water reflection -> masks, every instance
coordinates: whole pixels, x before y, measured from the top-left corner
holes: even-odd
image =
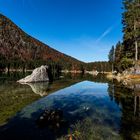
[[[4,83],[2,84],[0,84],[0,125],[2,125],[2,124],[7,122],[11,116],[14,116],[16,112],[21,110],[23,107],[40,98],[40,96],[32,93],[32,91],[30,87],[26,85],[21,85],[15,82],[8,81],[4,81]]]
[[[124,139],[134,139],[139,140],[140,138],[140,105],[139,95],[140,91],[139,85],[133,85],[125,86],[119,83],[115,83],[117,82],[113,83],[110,83],[108,89],[111,100],[114,100],[122,109],[121,124],[120,128],[120,132]]]
[[[125,87],[132,90],[132,94],[134,98],[134,114],[135,116],[139,116],[140,118],[140,83],[136,83],[128,82],[129,83],[125,83]]]
[[[11,102],[10,106],[17,103],[21,104],[22,102],[28,99],[32,99],[35,95],[39,100],[25,107],[19,112],[4,126],[0,128],[0,140],[14,138],[14,140],[19,139],[44,139],[55,140],[62,137],[63,135],[67,135],[72,125],[78,126],[78,130],[82,129],[83,131],[83,126],[89,126],[88,131],[94,133],[94,135],[99,134],[101,139],[109,140],[108,136],[116,136],[112,139],[119,139],[120,137],[125,140],[140,140],[140,84],[129,84],[125,86],[115,81],[108,81],[105,76],[100,74],[96,76],[88,75],[75,75],[67,74],[69,75],[64,75],[64,79],[57,80],[52,83],[37,83],[25,85],[20,85],[14,82],[6,83],[0,85],[0,106],[1,104],[0,112],[1,110],[0,117],[2,116],[2,108],[7,111],[7,108],[4,108],[6,103],[7,104]],[[52,131],[54,125],[48,125],[48,120],[44,127],[39,129],[36,121],[42,114],[46,110],[61,110],[63,113],[63,119],[68,122],[66,126],[62,128]],[[87,125],[84,123],[80,126],[80,122],[86,122],[85,119],[90,119],[90,124]],[[40,99],[40,94],[41,96],[48,95]],[[50,130],[49,126],[53,127]],[[17,107],[15,105],[12,109]],[[17,96],[19,97],[17,101]],[[12,98],[15,97],[15,100]],[[22,99],[25,98],[25,100]]]
[[[77,121],[81,121],[87,118],[90,118],[93,123],[92,125],[94,126],[98,126],[99,130],[103,130],[101,131],[105,134],[101,134],[101,138],[105,137],[105,138],[111,135],[119,137],[118,136],[118,132],[120,127],[121,119],[121,113],[120,109],[117,104],[113,101],[110,100],[107,89],[108,89],[108,85],[106,84],[102,84],[88,81],[84,81],[74,85],[58,91],[52,94],[48,95],[48,96],[37,101],[26,107],[13,118],[2,130],[1,138],[2,138],[7,134],[6,138],[10,138],[12,137],[15,139],[22,139],[18,136],[22,135],[25,139],[29,136],[27,132],[30,132],[30,138],[36,139],[40,139],[40,135],[42,135],[42,138],[45,139],[52,137],[56,137],[55,138],[51,138],[54,140],[67,133],[71,125],[76,123]],[[69,124],[63,128],[59,129],[59,131],[52,131],[48,128],[49,126],[47,125],[41,129],[37,128],[36,124],[35,122],[46,108],[48,109],[46,110],[59,110],[63,111],[64,120]],[[105,130],[109,130],[107,134]],[[5,132],[5,128],[6,126],[7,130]],[[18,130],[18,135],[16,135],[16,134]],[[34,133],[37,131],[39,133]]]
[[[38,83],[27,83],[23,85],[27,85],[31,87],[32,91],[36,94],[41,95],[39,96],[44,96],[48,95],[49,86],[49,82],[42,82]]]
[[[137,116],[137,114],[140,118],[140,94],[138,94],[138,95],[134,93],[134,115]]]
[[[20,79],[26,75],[28,75],[28,73],[25,74],[21,73],[17,73],[13,72],[15,73],[3,74],[5,73],[0,74],[0,125],[1,125],[9,121],[10,118],[16,114],[16,112],[20,111],[22,108],[36,100],[42,97],[42,96],[46,96],[51,93],[69,86],[76,83],[80,81],[81,80],[77,78],[73,79],[68,78],[55,80],[54,79],[53,83],[32,83],[23,85],[16,82],[19,78]]]

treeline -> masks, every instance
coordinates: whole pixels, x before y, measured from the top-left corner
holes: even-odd
[[[112,70],[117,70],[115,71],[121,72],[128,68],[129,68],[137,64],[139,64],[140,56],[140,0],[123,0],[123,12],[122,16],[123,32],[123,41],[121,42],[119,41],[114,47],[113,45],[109,53],[109,61],[111,65],[112,63]]]
[[[7,71],[14,70],[20,70],[24,72],[24,71],[28,70],[32,70],[36,68],[36,67],[40,67],[42,65],[48,65],[51,70],[55,73],[60,73],[62,69],[63,70],[67,70],[69,71],[73,70],[82,71],[84,74],[84,71],[92,71],[105,72],[109,72],[111,71],[111,67],[110,63],[106,62],[107,61],[99,62],[83,63],[78,63],[80,64],[74,63],[65,63],[65,60],[60,62],[56,62],[51,60],[47,61],[39,60],[33,60],[23,61],[19,59],[11,60],[13,59],[7,60],[5,58],[0,57],[0,71],[7,70]]]
[[[99,72],[110,72],[111,70],[111,66],[109,62],[103,61],[98,61],[100,62],[96,62],[86,63],[85,68],[87,71],[96,71],[97,70]]]

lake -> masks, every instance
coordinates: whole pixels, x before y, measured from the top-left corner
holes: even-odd
[[[140,140],[140,97],[139,90],[138,86],[133,89],[128,88],[114,80],[109,81],[104,75],[100,74],[96,76],[88,75],[80,75],[70,74],[61,76],[61,78],[55,80],[51,83],[35,83],[23,85],[16,82],[16,80],[24,76],[20,74],[13,73],[12,75],[1,74],[0,83],[0,140],[23,140],[31,139],[40,140],[63,140],[68,139],[72,137],[77,140],[127,140],[131,139]],[[47,117],[43,116],[46,112]]]

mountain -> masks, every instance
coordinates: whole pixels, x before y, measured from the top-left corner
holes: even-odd
[[[84,62],[82,62],[72,57],[58,51],[43,43],[36,39],[32,37],[26,33],[16,25],[9,19],[3,15],[1,13],[0,15],[0,69],[5,68],[7,67],[8,69],[13,68],[25,68],[30,69],[34,68],[43,64],[48,64],[48,65],[52,64],[56,64],[60,66],[61,66],[62,69],[77,70],[81,69],[84,64]]]

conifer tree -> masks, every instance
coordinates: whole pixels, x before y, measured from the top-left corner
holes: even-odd
[[[124,0],[123,3],[124,7],[123,8],[124,10],[122,22],[123,23],[123,27],[124,37],[123,36],[124,44],[124,49],[126,57],[131,58],[133,58],[136,62],[138,59],[139,49],[139,45],[140,29],[140,0]]]
[[[111,62],[112,68],[112,74],[114,70],[114,66],[115,54],[115,49],[113,45],[110,51],[108,56],[109,60],[110,64]]]

